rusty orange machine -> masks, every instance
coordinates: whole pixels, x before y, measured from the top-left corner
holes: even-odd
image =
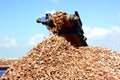
[[[51,31],[53,34],[58,34],[56,35],[61,36],[65,38],[66,38],[66,40],[70,42],[73,46],[77,47],[84,46],[88,46],[86,40],[87,39],[84,35],[84,32],[82,28],[82,23],[79,15],[77,11],[76,10],[74,14],[68,14],[65,12],[56,12],[53,14],[48,13],[43,17],[41,17],[36,20],[38,24],[39,23],[43,23],[42,24],[47,26],[47,29]]]

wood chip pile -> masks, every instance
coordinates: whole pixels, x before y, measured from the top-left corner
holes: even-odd
[[[0,58],[0,67],[10,67],[10,65],[16,61],[18,60],[16,59],[4,59]]]
[[[86,46],[88,47],[81,47],[77,48],[73,47],[68,41],[66,41],[63,37],[53,36],[49,38],[40,43],[31,50],[25,56],[21,58],[17,61],[11,65],[11,66],[1,78],[0,80],[120,80],[120,54],[117,53],[106,48],[98,47]]]

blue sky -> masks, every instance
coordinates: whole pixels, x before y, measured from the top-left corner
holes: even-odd
[[[46,12],[63,11],[64,11],[71,14],[75,12],[73,11],[78,11],[81,18],[83,24],[83,28],[85,32],[85,36],[88,38],[87,43],[91,46],[100,46],[105,47],[111,49],[120,53],[120,4],[119,6],[120,0],[73,0],[0,0],[0,58],[19,58],[23,56],[32,49],[35,45],[43,40],[43,39],[48,37],[49,36],[49,32],[44,25],[38,24],[37,25],[36,20],[39,16],[43,16]]]

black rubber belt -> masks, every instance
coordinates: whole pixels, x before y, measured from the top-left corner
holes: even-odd
[[[58,31],[58,35],[65,34],[78,34],[82,36],[82,34],[77,30],[67,29],[69,30],[62,30]]]

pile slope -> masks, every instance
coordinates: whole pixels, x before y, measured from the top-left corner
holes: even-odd
[[[106,48],[98,47],[86,46],[88,47],[81,47],[77,48],[72,46],[65,38],[56,36],[53,36],[49,38],[40,43],[31,50],[24,56],[20,59],[11,65],[11,66],[6,72],[0,79],[1,80],[120,80],[120,55],[117,53],[113,51]]]

